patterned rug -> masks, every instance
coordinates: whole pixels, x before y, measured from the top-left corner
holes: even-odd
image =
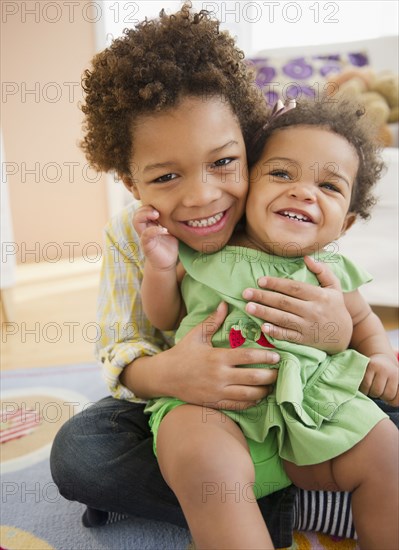
[[[191,540],[188,531],[169,524],[133,518],[93,529],[86,529],[81,522],[81,517],[86,507],[78,503],[65,500],[60,494],[51,477],[49,465],[49,455],[53,438],[62,424],[71,416],[107,394],[106,388],[98,366],[93,363],[60,367],[3,372],[1,379],[1,493],[1,513],[0,550],[70,550],[179,549],[186,550]]]
[[[53,438],[62,424],[72,415],[84,409],[107,393],[99,368],[95,363],[4,372],[1,378],[1,426],[0,439],[1,461],[1,507],[0,550],[131,550],[188,550],[194,548],[188,531],[169,524],[135,518],[131,518],[91,530],[82,526],[81,517],[85,507],[78,503],[65,500],[59,493],[51,477],[49,466],[49,455]],[[358,550],[357,541],[336,538],[317,533],[296,532],[291,550]]]

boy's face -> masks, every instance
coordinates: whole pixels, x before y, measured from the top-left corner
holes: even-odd
[[[143,204],[152,206],[160,213],[159,222],[173,235],[194,249],[209,252],[220,248],[227,243],[236,224],[243,215],[248,185],[247,164],[245,146],[240,127],[228,104],[217,98],[186,97],[175,107],[163,112],[140,117],[133,130],[134,144],[130,167],[132,179],[124,183]]]
[[[276,131],[267,142],[261,158],[250,171],[250,185],[246,210],[247,233],[251,241],[258,247],[267,252],[282,256],[297,256],[311,254],[341,236],[343,232],[351,226],[355,219],[355,214],[348,213],[352,190],[359,164],[357,153],[345,138],[321,127],[311,126],[293,126]]]

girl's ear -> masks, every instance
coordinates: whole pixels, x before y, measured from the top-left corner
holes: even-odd
[[[123,183],[127,190],[133,194],[134,198],[139,200],[140,199],[140,195],[137,186],[133,180],[128,176],[123,176],[122,179]]]
[[[347,214],[342,227],[340,237],[345,234],[346,231],[353,225],[357,218],[357,217],[356,213],[350,212]]]

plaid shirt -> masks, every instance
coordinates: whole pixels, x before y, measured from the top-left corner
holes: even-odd
[[[174,342],[174,333],[160,331],[151,325],[143,311],[140,290],[143,274],[144,257],[140,249],[139,238],[132,224],[133,213],[141,204],[135,201],[123,210],[108,223],[105,229],[105,242],[97,310],[97,318],[101,336],[96,345],[96,356],[101,361],[105,380],[113,397],[133,401],[142,401],[130,390],[121,384],[119,378],[123,368],[138,357],[154,355],[171,347]]]

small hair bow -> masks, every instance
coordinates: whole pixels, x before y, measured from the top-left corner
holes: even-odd
[[[273,120],[285,113],[296,107],[296,100],[292,99],[288,100],[284,103],[279,99],[274,106],[271,114],[266,122],[262,127],[258,129],[253,139],[253,144],[255,144],[271,122]]]
[[[280,116],[285,113],[296,107],[296,100],[294,99],[290,99],[288,100],[284,103],[279,99],[275,105],[274,106],[270,118],[269,116],[269,120],[275,119],[276,117]]]

